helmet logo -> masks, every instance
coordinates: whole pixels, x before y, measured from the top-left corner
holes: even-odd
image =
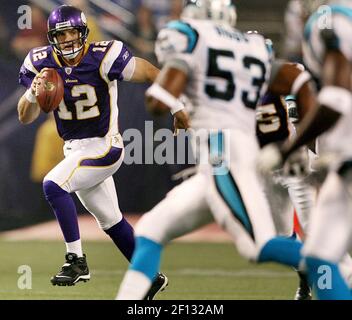
[[[63,22],[57,23],[56,24],[55,28],[58,29],[60,28],[71,27],[71,21],[67,21]]]

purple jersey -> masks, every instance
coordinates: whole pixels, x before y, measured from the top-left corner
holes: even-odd
[[[260,104],[257,108],[256,116],[257,120],[256,132],[260,146],[262,147],[270,143],[284,141],[289,135],[289,123],[287,110],[285,106],[285,101],[283,97],[269,93],[267,93],[263,98]]]
[[[41,47],[32,49],[27,56],[21,68],[18,81],[28,89],[36,74],[44,68],[55,68],[64,81],[64,98],[60,104],[59,108],[54,111],[58,133],[64,140],[79,139],[95,137],[103,137],[109,133],[114,134],[118,133],[117,122],[118,113],[117,100],[117,82],[130,79],[134,69],[134,59],[132,54],[122,42],[113,40],[93,43],[86,46],[84,56],[77,66],[66,66],[60,58],[56,55],[51,46]]]

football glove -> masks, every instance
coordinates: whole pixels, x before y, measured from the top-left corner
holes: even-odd
[[[308,151],[307,147],[303,146],[289,156],[285,163],[283,167],[283,174],[284,176],[293,177],[304,177],[308,175],[310,171],[309,160]]]
[[[257,169],[261,174],[265,175],[281,168],[282,168],[283,164],[283,157],[280,150],[278,145],[273,143],[266,146],[261,150],[257,158],[257,164],[256,162]]]

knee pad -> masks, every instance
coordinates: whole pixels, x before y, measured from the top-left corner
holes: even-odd
[[[54,198],[60,197],[61,196],[69,194],[55,183],[55,182],[49,180],[43,182],[43,191],[46,199],[49,201]]]

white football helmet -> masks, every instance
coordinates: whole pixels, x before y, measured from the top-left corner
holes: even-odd
[[[188,18],[205,20],[209,19],[218,22],[223,23],[225,22],[229,24],[233,27],[235,27],[237,19],[237,14],[235,5],[233,0],[185,0],[184,8],[181,15],[181,18]]]

